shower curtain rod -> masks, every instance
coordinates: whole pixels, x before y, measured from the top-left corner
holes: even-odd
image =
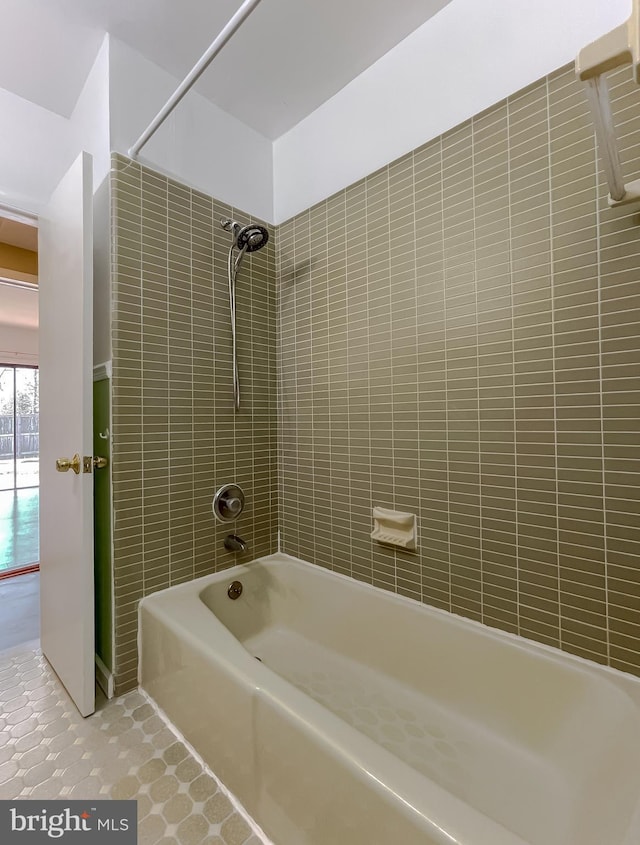
[[[586,84],[586,92],[595,127],[596,137],[609,188],[609,206],[613,207],[640,201],[640,179],[625,184],[623,177],[605,73],[620,66],[632,63],[635,82],[640,84],[640,0],[632,0],[632,13],[627,21],[582,49],[576,59],[576,74],[579,80]]]
[[[130,158],[136,158],[143,146],[147,143],[164,121],[178,104],[237,30],[260,2],[260,0],[246,0],[229,20],[207,50],[160,110],[147,128],[129,150]]]

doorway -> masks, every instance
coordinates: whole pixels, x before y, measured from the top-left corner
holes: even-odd
[[[0,578],[16,571],[37,566],[39,559],[38,515],[39,507],[39,374],[37,366],[21,366],[13,364],[0,364]]]
[[[39,405],[37,227],[32,223],[0,216],[0,651],[39,638]]]

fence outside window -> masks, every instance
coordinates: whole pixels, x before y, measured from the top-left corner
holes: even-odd
[[[38,486],[39,430],[39,389],[37,368],[12,365],[0,365],[0,490],[15,489]]]

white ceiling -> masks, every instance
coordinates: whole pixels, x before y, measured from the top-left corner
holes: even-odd
[[[268,138],[276,138],[290,129],[451,1],[449,0],[263,0],[199,81],[197,91]],[[240,5],[240,0],[65,0],[0,0],[0,86],[65,117],[70,115],[105,32],[109,32],[181,80]]]
[[[36,286],[27,287],[11,285],[0,281],[0,328],[4,325],[8,326],[34,329],[38,327],[38,291]]]

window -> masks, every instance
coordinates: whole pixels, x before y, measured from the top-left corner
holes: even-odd
[[[39,486],[39,372],[37,367],[8,365],[0,365],[0,490],[13,490]]]

